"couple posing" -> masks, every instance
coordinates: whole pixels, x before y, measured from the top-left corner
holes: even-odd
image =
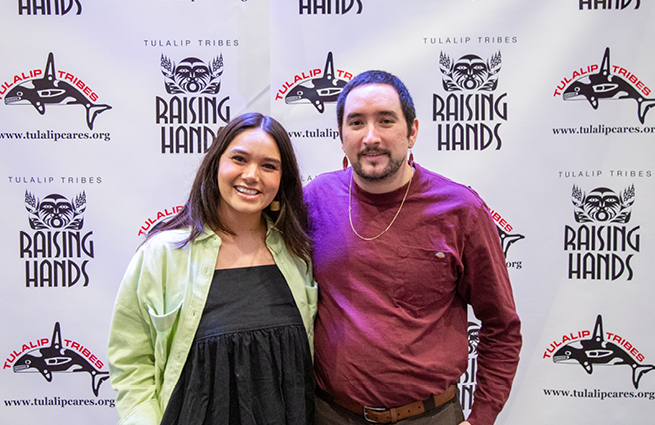
[[[253,112],[236,118],[220,130],[201,164],[183,211],[151,233],[132,259],[119,290],[112,321],[108,354],[112,386],[119,391],[117,405],[122,424],[351,424],[384,423],[459,425],[491,425],[508,398],[521,344],[520,328],[498,235],[484,202],[471,190],[415,164],[411,150],[418,136],[418,122],[411,96],[399,78],[382,71],[366,71],[348,83],[337,101],[337,115],[344,156],[344,169],[319,176],[304,188],[304,197],[295,155],[286,131],[274,119]],[[468,366],[467,303],[482,323],[479,335],[477,387],[470,417],[464,421],[455,385]]]

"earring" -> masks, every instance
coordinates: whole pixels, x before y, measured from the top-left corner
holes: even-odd
[[[410,149],[410,153],[408,162],[411,167],[413,167],[414,163],[414,159],[413,154],[411,150],[411,147]]]
[[[271,211],[275,212],[280,211],[280,206],[281,208],[280,202],[276,200],[272,201],[269,207]]]
[[[342,162],[343,166],[343,170],[346,171],[348,167],[349,164],[348,159],[346,155],[345,154]]]

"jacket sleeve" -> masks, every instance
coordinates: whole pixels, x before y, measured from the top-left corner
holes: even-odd
[[[155,361],[155,334],[146,303],[140,299],[147,287],[158,286],[151,284],[158,280],[158,276],[147,269],[143,246],[132,259],[121,283],[115,304],[108,344],[108,357],[111,385],[118,393],[116,405],[120,418],[119,425],[158,425],[162,417],[158,396],[159,389]]]
[[[314,323],[317,311],[318,292],[318,288],[313,276],[312,263],[305,263],[305,261],[293,256],[284,248],[284,254],[285,258],[290,259],[288,263],[294,265],[290,268],[285,269],[289,277],[297,276],[290,281],[288,281],[296,304],[301,314],[308,338],[312,360],[314,357]]]

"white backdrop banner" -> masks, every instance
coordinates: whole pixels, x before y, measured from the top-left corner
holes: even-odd
[[[106,346],[113,303],[124,269],[147,230],[179,211],[201,158],[219,127],[242,112],[256,111],[272,115],[286,127],[299,157],[303,182],[341,166],[342,154],[335,113],[337,96],[349,79],[367,69],[385,69],[403,79],[414,98],[420,124],[414,158],[423,166],[473,188],[486,200],[498,229],[523,326],[524,344],[515,385],[497,424],[649,423],[655,399],[655,341],[652,336],[655,265],[654,173],[655,111],[654,4],[638,0],[587,1],[451,0],[269,0],[9,0],[0,5],[0,199],[3,205],[0,253],[2,260],[0,311],[0,413],[3,423],[116,424],[115,397],[108,379]],[[469,328],[470,368],[460,381],[462,405],[469,410],[475,385],[477,321],[471,313]]]

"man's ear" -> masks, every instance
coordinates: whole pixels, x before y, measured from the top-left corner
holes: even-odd
[[[416,117],[413,122],[410,130],[409,141],[409,146],[410,148],[414,146],[416,142],[418,133],[419,123],[418,119]]]

